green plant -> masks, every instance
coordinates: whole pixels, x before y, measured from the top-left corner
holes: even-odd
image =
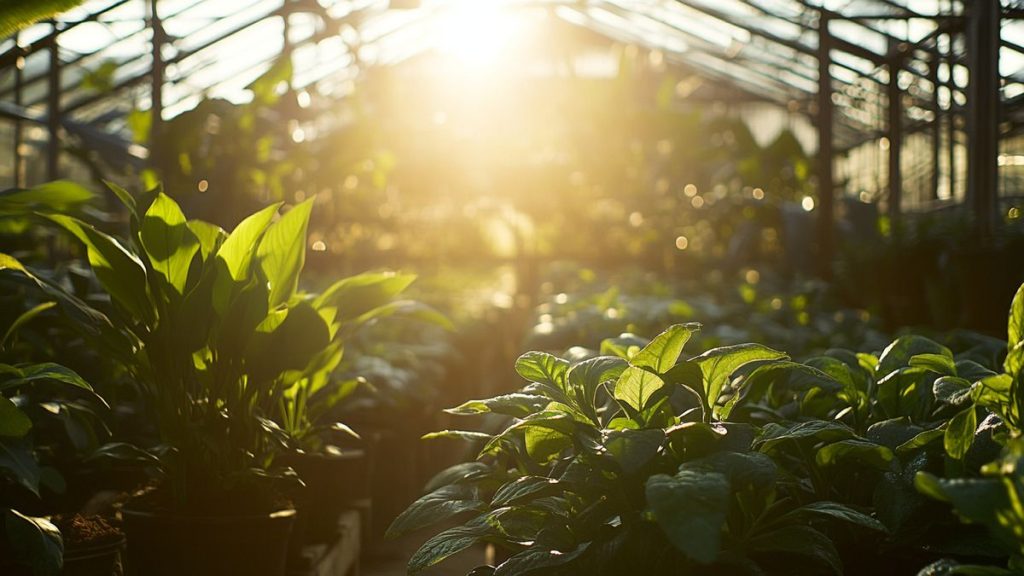
[[[148,457],[163,473],[158,507],[204,513],[275,506],[274,483],[294,480],[286,471],[269,469],[273,447],[283,441],[283,434],[272,418],[290,375],[313,370],[332,340],[326,312],[295,292],[305,257],[305,233],[312,202],[301,203],[273,222],[281,204],[272,205],[248,217],[229,234],[203,221],[187,220],[174,201],[157,189],[135,197],[119,187],[110,186],[130,212],[130,233],[123,240],[107,234],[76,218],[56,212],[42,215],[73,235],[86,247],[87,258],[99,283],[110,297],[109,309],[94,314],[105,326],[103,343],[116,354],[136,382],[146,406],[156,417],[161,442]],[[125,445],[112,445],[104,453],[108,455],[124,454]]]
[[[54,494],[65,490],[65,481],[56,469],[41,462],[38,453],[41,448],[39,439],[33,436],[34,429],[46,416],[57,417],[70,411],[69,406],[78,398],[86,398],[98,404],[105,404],[93,392],[92,387],[75,372],[58,363],[0,363],[0,479],[14,484],[39,499],[43,485]],[[23,514],[14,508],[15,503],[0,501],[0,508],[3,512],[3,529],[0,538],[0,557],[26,567],[36,576],[59,575],[62,565],[63,544],[59,530],[46,519]],[[0,340],[1,351],[19,329],[55,303],[49,302],[34,307],[20,314],[5,330]],[[0,253],[0,270],[21,268],[20,262]]]
[[[790,482],[770,456],[770,447],[802,436],[794,429],[756,440],[753,426],[726,422],[732,405],[728,392],[731,380],[759,365],[766,368],[784,360],[786,355],[754,343],[714,349],[679,361],[684,346],[698,325],[673,326],[648,343],[631,335],[604,341],[601,356],[578,348],[570,350],[570,360],[532,351],[519,359],[515,369],[531,383],[519,392],[466,403],[448,412],[464,415],[494,413],[512,417],[512,423],[499,434],[447,430],[428,437],[455,437],[485,442],[479,462],[460,464],[440,474],[428,487],[429,492],[398,518],[388,531],[393,537],[466,512],[470,521],[432,537],[409,561],[410,572],[416,572],[480,541],[494,542],[512,555],[492,570],[494,574],[615,574],[627,571],[649,574],[702,573],[708,569],[754,574],[786,558],[803,560],[790,573],[838,572],[840,559],[825,527],[834,520],[876,530],[885,530],[877,520]]]

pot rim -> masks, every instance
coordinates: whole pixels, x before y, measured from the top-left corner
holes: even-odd
[[[294,506],[290,508],[277,510],[269,513],[257,514],[211,515],[213,516],[191,515],[172,512],[147,510],[134,507],[130,504],[126,504],[121,511],[122,515],[143,518],[152,518],[176,521],[197,521],[205,523],[230,523],[249,520],[274,520],[294,518],[297,512]]]

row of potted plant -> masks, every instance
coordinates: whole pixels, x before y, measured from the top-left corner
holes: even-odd
[[[248,216],[229,233],[207,222],[187,219],[174,200],[157,188],[137,196],[110,184],[129,214],[128,234],[118,238],[44,201],[53,188],[16,192],[16,198],[40,220],[73,236],[84,247],[89,266],[108,301],[89,304],[8,254],[0,254],[0,268],[33,283],[59,307],[77,310],[75,328],[89,334],[93,345],[122,368],[137,391],[141,412],[151,419],[154,435],[107,443],[91,455],[92,462],[133,463],[148,470],[155,477],[146,489],[134,495],[121,510],[127,537],[128,571],[137,574],[284,574],[289,536],[304,541],[335,522],[350,494],[361,490],[359,451],[338,449],[338,435],[356,436],[346,425],[331,418],[331,410],[364,382],[358,376],[341,371],[345,344],[364,326],[380,318],[402,316],[443,324],[444,319],[422,304],[396,299],[415,277],[385,272],[367,273],[337,281],[318,294],[299,291],[312,198],[285,211],[277,203]],[[88,393],[92,388],[70,370],[34,373],[34,364],[4,366],[0,386],[11,411],[35,382],[63,381]],[[52,537],[50,549],[26,548],[24,539],[9,540],[37,564],[48,557],[49,567],[33,566],[34,574],[48,574],[61,564],[60,540]],[[23,419],[14,419],[3,440],[27,435]],[[56,535],[45,522],[18,515],[15,519]],[[26,479],[25,471],[8,465],[1,469],[18,482]],[[296,527],[310,528],[311,534],[294,535]]]
[[[465,403],[447,411],[458,416],[499,415],[502,426],[437,432],[428,436],[465,439],[479,446],[478,458],[444,470],[389,529],[396,536],[441,522],[455,525],[431,537],[409,560],[409,573],[417,573],[481,542],[499,549],[496,564],[475,569],[473,575],[698,574],[1011,574],[1024,570],[1024,513],[1020,505],[1024,476],[1020,468],[1024,366],[1024,285],[1011,304],[1007,344],[981,339],[955,352],[933,340],[912,334],[900,337],[878,352],[835,349],[798,363],[784,353],[756,343],[719,347],[692,355],[683,349],[701,327],[695,324],[675,324],[651,340],[628,334],[604,340],[598,350],[573,346],[560,356],[531,351],[518,359],[515,369],[527,384],[515,392]]]

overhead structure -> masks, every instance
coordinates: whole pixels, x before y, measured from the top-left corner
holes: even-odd
[[[392,65],[444,44],[444,21],[455,11],[491,4],[515,13],[536,15],[601,35],[620,45],[632,45],[735,95],[734,103],[770,103],[789,116],[809,119],[816,137],[820,250],[826,262],[832,245],[834,211],[841,199],[881,203],[894,223],[907,211],[958,203],[968,206],[979,234],[990,234],[1001,212],[1001,196],[1017,195],[1024,172],[1024,2],[1003,0],[236,0],[90,0],[52,22],[38,24],[0,43],[0,131],[10,143],[8,157],[0,160],[0,182],[18,186],[61,175],[61,140],[69,133],[143,164],[147,145],[158,145],[159,123],[194,107],[203,97],[246,99],[246,86],[286,53],[294,69],[291,88],[341,100],[368,68]],[[131,142],[131,125],[146,110],[151,118],[150,142]],[[683,104],[698,97],[685,89],[675,95]],[[35,163],[34,150],[46,160]]]

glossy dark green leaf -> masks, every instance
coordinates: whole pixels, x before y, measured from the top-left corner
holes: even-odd
[[[0,436],[12,437],[19,438],[25,436],[32,427],[32,423],[28,416],[11,401],[7,397],[0,396]]]
[[[13,337],[17,330],[29,322],[38,315],[56,306],[56,302],[48,301],[39,304],[20,314],[10,325],[0,339],[0,349]]]
[[[795,511],[799,515],[807,517],[824,517],[836,519],[844,522],[881,532],[887,532],[886,527],[878,520],[866,514],[839,503],[831,501],[820,501],[802,506]]]
[[[944,376],[935,380],[932,387],[933,393],[936,401],[954,406],[958,406],[971,398],[972,385],[970,381],[956,376]]]
[[[281,204],[275,203],[247,217],[235,227],[221,245],[217,252],[217,256],[226,266],[229,278],[237,283],[244,280],[248,274],[257,243],[270,223]]]
[[[452,484],[441,488],[418,499],[394,520],[387,530],[386,537],[390,539],[422,528],[463,513],[474,511],[478,512],[486,509],[486,503],[479,500],[474,489],[465,485]]]
[[[0,474],[5,473],[16,483],[21,485],[34,494],[38,495],[40,476],[40,469],[28,442],[22,438],[8,438],[0,436]]]
[[[521,418],[541,410],[548,404],[549,399],[541,395],[517,393],[512,393],[486,399],[468,401],[454,408],[446,409],[446,413],[458,415],[468,415],[490,413],[497,413]]]
[[[633,430],[627,429],[618,431],[606,431],[603,442],[608,454],[624,472],[631,474],[636,472],[649,463],[658,453],[666,439],[665,432],[660,429]]]
[[[1017,378],[1024,369],[1024,283],[1015,294],[1011,304],[1008,323],[1008,352],[1004,364],[1005,372]]]
[[[942,427],[923,431],[899,446],[895,452],[902,456],[924,447],[944,436],[945,431]]]
[[[491,439],[492,435],[486,433],[474,431],[454,430],[443,430],[424,434],[421,439],[425,440],[444,439],[456,439],[474,442],[487,441]]]
[[[914,356],[921,354],[937,354],[952,357],[952,353],[944,346],[924,337],[915,335],[906,335],[899,338],[891,343],[882,353],[878,361],[877,374],[880,379],[900,368],[910,366],[910,359]]]
[[[62,213],[71,212],[92,201],[96,197],[93,193],[76,182],[65,180],[57,180],[38,185],[30,189],[11,189],[0,191],[0,214],[26,214],[31,212],[54,213]]]
[[[557,494],[563,489],[558,480],[541,476],[524,476],[504,485],[495,492],[491,502],[491,507],[498,507],[516,504],[529,497],[535,497],[542,495]]]
[[[645,493],[648,508],[669,541],[687,557],[699,563],[708,564],[717,559],[721,545],[722,530],[728,511],[730,500],[730,485],[728,479],[720,473],[706,473],[684,469],[673,476],[662,474],[651,476],[646,483]]]
[[[8,379],[0,378],[0,390],[11,389],[41,381],[53,381],[79,388],[88,392],[93,392],[92,388],[82,377],[72,370],[62,365],[47,362],[45,363],[33,364],[19,368],[15,376]]]
[[[842,574],[842,563],[838,552],[832,541],[823,533],[809,526],[789,525],[751,538],[746,545],[752,554],[765,553],[801,558],[810,561],[833,574]]]
[[[760,436],[754,441],[754,447],[763,452],[770,452],[782,443],[791,441],[802,442],[835,442],[852,438],[856,435],[847,425],[834,421],[815,420],[796,424],[781,425],[771,422],[764,426]]]
[[[62,573],[64,545],[60,532],[52,523],[43,518],[30,517],[9,509],[4,512],[4,525],[12,558],[19,564],[30,567],[33,576],[58,576]]]
[[[849,463],[881,470],[886,470],[893,457],[893,452],[887,447],[861,439],[846,439],[825,445],[817,451],[816,461],[819,466],[832,466],[845,463]]]
[[[533,571],[560,566],[570,563],[586,551],[591,543],[585,542],[567,551],[549,549],[542,546],[533,546],[514,555],[503,563],[499,564],[494,572],[494,576],[517,576],[529,574]]]
[[[431,538],[414,553],[408,564],[408,573],[414,574],[474,545],[493,529],[481,518],[477,518],[464,525],[446,530]]]

